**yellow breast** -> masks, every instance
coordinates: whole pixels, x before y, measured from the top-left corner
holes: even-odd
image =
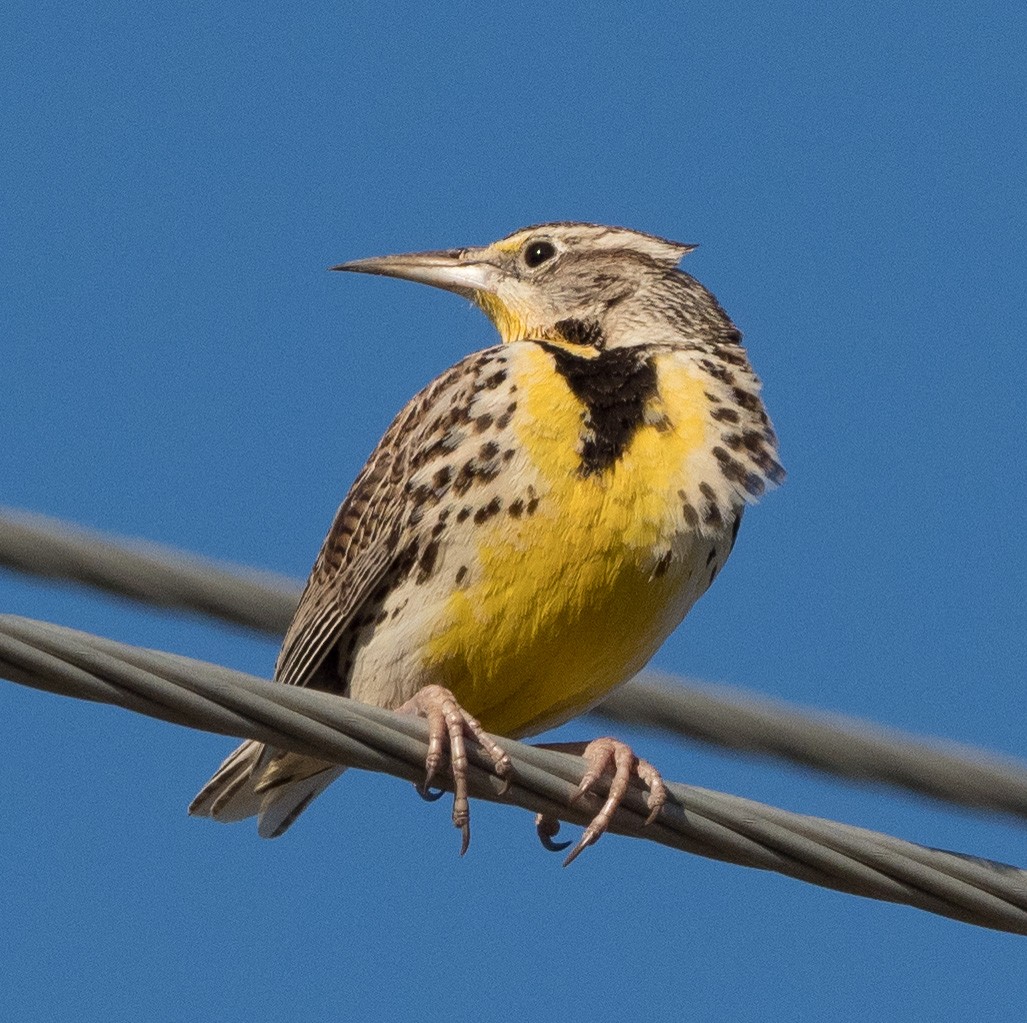
[[[707,445],[708,422],[701,378],[685,365],[660,355],[656,364],[658,388],[619,459],[603,473],[584,476],[580,470],[584,406],[555,368],[552,355],[536,344],[520,345],[511,366],[520,402],[512,424],[519,456],[508,468],[510,487],[520,486],[530,497],[521,516],[498,515],[475,533],[475,568],[470,586],[451,595],[426,655],[432,671],[490,731],[512,736],[533,734],[582,712],[643,666],[705,588],[704,564],[711,542],[694,534],[683,520],[679,493],[690,455]]]

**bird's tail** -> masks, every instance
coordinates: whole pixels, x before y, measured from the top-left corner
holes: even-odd
[[[267,750],[262,743],[248,740],[232,752],[191,803],[188,812],[195,816],[207,816],[224,823],[236,822],[253,816],[258,816],[258,834],[266,839],[282,835],[314,798],[346,769],[338,765],[297,754]]]

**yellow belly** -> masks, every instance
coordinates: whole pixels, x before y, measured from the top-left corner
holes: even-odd
[[[707,441],[701,380],[674,364],[661,367],[662,403],[654,403],[650,424],[640,427],[619,461],[601,476],[580,475],[581,407],[542,350],[533,345],[518,362],[522,411],[513,424],[523,451],[535,473],[539,503],[534,515],[515,521],[504,515],[485,525],[476,536],[476,561],[473,584],[449,595],[439,630],[427,646],[425,666],[491,731],[515,737],[535,733],[584,711],[645,664],[705,588],[704,566],[710,543],[685,529],[677,495],[688,456]]]

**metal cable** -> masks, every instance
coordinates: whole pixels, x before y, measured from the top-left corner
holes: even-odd
[[[804,708],[723,686],[690,684],[674,676],[648,671],[609,696],[598,710],[605,718],[653,728],[746,753],[778,758],[852,780],[889,785],[956,805],[1027,819],[1027,766],[1023,762],[964,744],[928,739],[860,719]]]
[[[646,673],[608,698],[596,713],[615,720],[641,725],[748,753],[780,758],[843,777],[892,785],[954,804],[1027,818],[1027,765],[982,750],[931,741],[839,715],[826,715],[723,687],[694,684],[680,678]],[[131,542],[76,527],[56,519],[0,508],[0,564],[27,573],[83,583],[151,604],[207,615],[279,636],[290,622],[301,587],[286,578],[193,557],[163,546]]]
[[[166,546],[116,537],[78,527],[64,521],[0,506],[0,565],[28,574],[64,581],[80,583],[154,606],[202,614],[281,637],[295,612],[301,589],[297,582],[275,574],[259,572],[190,555]]]
[[[13,616],[0,616],[0,675],[23,684],[61,694],[113,704],[189,727],[272,742],[277,746],[351,766],[387,773],[416,783],[422,779],[428,731],[424,721],[316,691],[275,685],[249,675],[184,657],[133,647],[54,625]],[[1027,871],[979,858],[931,849],[848,825],[799,815],[710,790],[668,783],[669,800],[656,824],[642,828],[647,811],[641,789],[631,790],[610,830],[719,860],[777,872],[821,886],[881,900],[905,904],[983,927],[1027,935]],[[583,824],[598,810],[602,793],[568,804],[584,772],[581,758],[501,739],[513,763],[513,784],[504,795],[486,754],[470,747],[470,794]]]

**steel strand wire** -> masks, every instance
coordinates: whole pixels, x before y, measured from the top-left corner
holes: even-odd
[[[48,517],[0,507],[0,565],[23,573],[90,586],[151,605],[200,614],[278,636],[283,634],[293,615],[302,588],[293,581],[269,572],[260,572],[191,555],[162,545],[112,536]]]
[[[648,727],[745,753],[785,760],[848,779],[889,785],[956,805],[1027,819],[1027,763],[957,742],[925,738],[860,719],[805,708],[725,686],[687,683],[675,676],[649,671],[607,697],[598,712],[608,719]]]
[[[739,751],[784,759],[847,778],[893,785],[954,804],[1027,818],[1027,765],[952,742],[943,744],[842,716],[821,714],[724,687],[691,684],[680,678],[646,673],[608,698],[596,713],[615,720],[646,726]],[[83,529],[57,519],[0,508],[0,564],[27,573],[87,584],[150,604],[207,615],[279,636],[291,618],[301,588],[290,580],[196,557],[163,546],[133,542]]]
[[[49,624],[11,616],[0,616],[0,673],[14,681],[50,691],[113,704],[190,727],[273,742],[278,746],[417,782],[422,778],[428,738],[424,721],[311,690],[280,686],[225,668],[178,656],[134,647]],[[778,872],[824,887],[911,906],[985,927],[1027,934],[1027,872],[990,861],[934,850],[852,826],[799,815],[721,793],[671,783],[669,803],[654,826],[641,827],[646,812],[643,793],[633,789],[610,829],[712,858]],[[486,755],[472,747],[471,794],[547,814],[584,825],[596,808],[597,795],[570,807],[569,800],[584,772],[581,758],[503,740],[514,764],[514,783],[505,795]]]

